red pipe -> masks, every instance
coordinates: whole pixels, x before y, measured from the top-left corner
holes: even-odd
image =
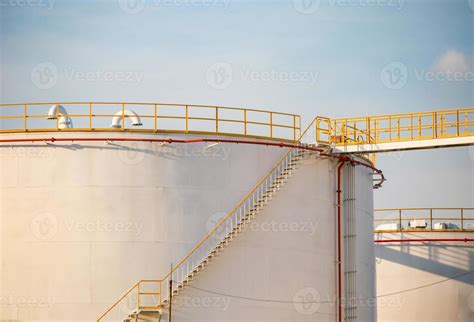
[[[375,243],[404,243],[429,242],[465,242],[465,243],[474,241],[474,239],[470,238],[429,238],[425,239],[408,239],[388,240],[374,240]]]
[[[342,320],[342,262],[341,241],[341,205],[342,207],[341,200],[341,195],[342,191],[341,182],[342,170],[347,160],[342,159],[338,166],[337,175],[337,264],[338,286],[338,321],[341,322]]]
[[[292,148],[312,151],[319,152],[321,156],[336,158],[342,162],[349,161],[353,164],[361,165],[370,169],[380,176],[380,181],[374,185],[374,189],[380,188],[386,179],[382,171],[367,163],[357,160],[349,158],[340,154],[324,153],[322,149],[296,144],[290,144],[282,142],[275,143],[266,141],[264,142],[244,140],[216,139],[202,138],[204,139],[182,140],[168,138],[170,139],[156,139],[134,138],[92,138],[84,137],[62,138],[56,138],[52,137],[50,138],[41,138],[19,139],[0,139],[0,143],[11,143],[34,142],[44,142],[85,141],[100,141],[143,142],[155,142],[172,144],[173,143],[226,143],[243,144],[260,145]]]

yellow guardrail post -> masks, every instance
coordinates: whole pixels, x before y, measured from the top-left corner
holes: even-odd
[[[154,104],[154,130],[157,131],[158,127],[157,129],[158,123],[157,107],[157,104]]]
[[[56,128],[59,132],[59,107],[57,107],[55,112],[56,120]],[[56,105],[59,105],[59,103],[56,103]]]
[[[215,120],[216,124],[215,125],[216,133],[219,133],[219,116],[218,107],[215,107]]]
[[[404,229],[403,228],[402,223],[402,209],[399,209],[399,220],[400,230]]]
[[[141,280],[138,284],[137,291],[137,310],[141,309],[140,308],[140,290]]]
[[[461,223],[461,230],[464,230],[464,209],[462,208],[460,209]]]
[[[121,119],[122,123],[122,130],[125,131],[125,105],[126,104],[122,103],[122,121]]]
[[[247,111],[248,110],[244,109],[244,135],[247,135]]]
[[[186,112],[186,132],[189,132],[189,108],[187,104],[185,108],[186,108],[185,114]]]
[[[433,210],[434,209],[430,208],[430,228],[432,231],[433,227]]]
[[[270,138],[273,138],[273,114],[271,111],[269,115],[270,115]]]
[[[92,130],[93,126],[93,111],[92,102],[90,102],[89,105],[89,129]]]
[[[24,130],[27,131],[27,104],[24,104]]]

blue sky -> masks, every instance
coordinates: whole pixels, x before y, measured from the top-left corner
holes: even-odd
[[[33,0],[27,5],[21,0],[0,0],[1,20],[0,38],[1,46],[1,102],[81,100],[183,102],[258,108],[302,114],[304,126],[316,115],[332,117],[351,116],[473,106],[473,37],[474,0],[294,0],[264,1],[209,0],[132,0],[89,1]],[[378,166],[384,170],[389,180],[383,189],[376,192],[376,207],[439,206],[473,206],[474,150],[465,148],[383,155],[379,157]],[[36,68],[47,61],[57,68],[57,77],[53,85],[41,89],[32,76]],[[459,71],[465,77],[460,80],[430,80],[425,75],[429,71],[444,74],[449,70]],[[115,79],[81,79],[80,73],[92,74],[98,72],[113,72]],[[390,84],[386,71],[394,66],[401,68],[401,78]],[[127,80],[120,79],[117,73],[128,73],[132,77]],[[223,76],[228,81],[223,84],[215,83]],[[290,73],[295,74],[292,82],[285,78]]]

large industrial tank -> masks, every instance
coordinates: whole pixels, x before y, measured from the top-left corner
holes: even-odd
[[[425,321],[450,322],[454,321],[469,322],[474,320],[474,233],[467,231],[424,231],[420,231],[388,232],[379,232],[375,234],[376,243],[375,250],[376,258],[378,309],[378,321],[383,322],[396,321],[419,322]]]
[[[289,149],[284,147],[255,144],[269,141],[248,136],[245,143],[197,143],[181,144],[151,141],[160,139],[183,140],[209,138],[221,140],[238,139],[242,137],[181,133],[118,132],[110,133],[65,127],[67,131],[1,134],[1,140],[23,140],[1,145],[1,164],[0,271],[1,321],[93,321],[108,309],[122,294],[139,280],[159,279],[188,252],[267,174],[272,172]],[[173,321],[272,320],[336,320],[338,313],[338,287],[342,290],[341,308],[346,320],[375,321],[375,306],[367,304],[375,295],[375,264],[371,238],[372,188],[372,172],[369,168],[347,164],[344,168],[341,183],[341,285],[338,284],[337,182],[338,160],[307,152],[289,160],[294,167],[290,174],[284,167],[285,180],[278,184],[280,189],[228,245],[175,298]],[[102,321],[125,321],[125,317],[105,317]],[[42,142],[35,138],[56,138]],[[162,318],[166,320],[166,309],[162,309]],[[137,139],[133,143],[119,139]],[[116,140],[104,140],[113,136]]]

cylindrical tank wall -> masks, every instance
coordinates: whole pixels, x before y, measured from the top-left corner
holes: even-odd
[[[470,242],[428,242],[418,243],[390,243],[376,244],[375,250],[376,256],[378,311],[378,322],[385,322],[392,321],[415,322],[430,321],[445,322],[449,321],[470,322],[474,320],[474,244]],[[388,239],[398,240],[403,239],[445,239],[474,238],[474,233],[462,232],[407,232],[403,233],[380,233],[375,235],[375,239],[383,240]]]
[[[141,142],[56,142],[51,144],[41,143],[24,143],[19,146],[0,148],[1,157],[0,178],[1,182],[0,253],[2,264],[0,274],[1,320],[28,321],[91,321],[138,280],[160,278],[169,268],[170,263],[177,260],[194,246],[197,241],[255,185],[287,150],[282,148],[240,144],[165,144]],[[310,170],[316,171],[315,184],[328,196],[326,218],[334,218],[336,161],[331,160],[326,167]],[[358,185],[358,209],[369,212],[373,208],[370,170],[358,167],[361,179]],[[54,133],[54,137],[111,137],[169,138],[170,135],[127,133]],[[335,227],[328,234],[327,243],[319,246],[334,254]],[[7,138],[49,137],[49,134],[18,134],[1,136]],[[305,203],[305,187],[299,187],[301,194],[301,203]],[[297,217],[300,209],[292,207],[291,214]],[[329,260],[333,266],[324,268],[335,272],[335,263]],[[335,287],[336,281],[332,277],[328,282]],[[177,139],[194,137],[173,135]]]
[[[219,218],[229,211],[274,164],[287,149],[247,145],[221,144],[207,148],[210,144],[166,144],[138,142],[97,142],[83,143],[57,142],[53,144],[37,143],[1,148],[1,248],[2,259],[0,291],[4,300],[2,319],[23,320],[37,319],[54,320],[92,320],[139,279],[158,278],[168,269],[171,262],[177,260],[195,244]],[[93,137],[125,137],[166,138],[170,136],[146,134],[118,134],[96,133]],[[90,133],[54,133],[55,137],[88,137]],[[49,136],[47,134],[2,135],[15,138]],[[53,303],[49,305],[22,305],[23,300]],[[172,136],[177,139],[191,139],[193,136]]]

